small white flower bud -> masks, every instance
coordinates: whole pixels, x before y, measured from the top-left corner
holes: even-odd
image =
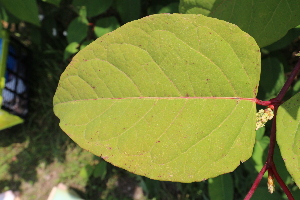
[[[256,114],[256,130],[258,130],[260,128],[265,126],[265,124],[267,121],[272,119],[274,115],[273,110],[270,108],[266,108],[268,109],[263,109],[259,110]]]

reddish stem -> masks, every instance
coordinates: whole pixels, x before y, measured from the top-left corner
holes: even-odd
[[[294,200],[293,196],[284,182],[281,178],[276,169],[273,159],[274,152],[276,141],[276,117],[278,108],[278,104],[274,109],[274,116],[272,124],[270,139],[270,143],[269,148],[267,160],[266,164],[267,164],[268,171],[270,171],[270,174],[273,175],[287,196],[289,200]]]
[[[275,108],[274,106],[274,115],[271,128],[270,141],[268,152],[267,160],[266,163],[270,165],[269,166],[273,163],[273,158],[275,146],[276,140],[276,120],[277,116],[276,118],[278,107],[277,105]]]
[[[283,190],[287,196],[289,200],[294,200],[294,197],[293,196],[284,182],[281,178],[276,169],[276,167],[274,163],[272,163],[270,167],[272,168],[270,168],[272,171],[272,173],[279,184],[280,186]]]
[[[270,101],[264,101],[257,99],[255,99],[255,103],[259,105],[266,106],[268,106],[272,104],[272,102]]]
[[[245,200],[250,200],[250,199],[254,193],[260,182],[263,176],[267,169],[267,165],[265,164],[259,173],[253,184],[248,193],[244,199]]]
[[[254,193],[260,182],[265,172],[268,171],[270,175],[274,175],[275,178],[287,196],[289,200],[294,200],[294,199],[291,193],[288,188],[283,181],[277,171],[274,163],[273,158],[276,140],[276,117],[278,106],[277,104],[274,109],[274,116],[272,124],[270,139],[270,143],[268,153],[267,160],[265,164],[260,172],[257,177],[249,191],[244,200],[250,200],[250,199]]]
[[[270,137],[270,143],[269,147],[267,160],[261,171],[259,173],[257,177],[249,191],[244,200],[248,200],[251,198],[259,184],[263,176],[266,171],[269,171],[269,175],[274,175],[275,178],[287,196],[289,200],[294,200],[294,199],[291,193],[288,188],[283,181],[277,171],[273,160],[274,151],[276,142],[276,116],[278,108],[282,103],[282,101],[289,88],[300,70],[300,61],[299,59],[295,67],[279,93],[276,98],[272,99],[269,101],[263,101],[256,99],[255,102],[260,105],[267,106],[272,106],[274,109],[274,116],[272,124],[271,132]]]

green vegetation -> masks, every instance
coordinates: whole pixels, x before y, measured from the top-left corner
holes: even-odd
[[[7,30],[11,36],[21,42],[31,53],[28,77],[30,92],[30,104],[29,113],[25,123],[0,132],[0,192],[10,189],[21,191],[24,199],[45,199],[53,186],[62,182],[73,188],[85,199],[244,199],[268,157],[268,148],[272,134],[270,121],[266,126],[255,131],[255,97],[266,102],[277,96],[298,60],[295,54],[299,52],[299,35],[300,3],[296,1],[283,2],[274,0],[249,6],[246,2],[235,4],[230,1],[204,1],[114,0],[29,0],[25,3],[21,0],[10,1],[0,0],[2,28]],[[300,199],[299,182],[299,164],[293,158],[299,159],[299,143],[292,138],[299,136],[299,102],[300,80],[294,78],[284,100],[294,97],[278,108],[277,133],[279,147],[275,145],[274,162],[280,176],[296,199]],[[267,185],[268,175],[265,174],[251,199],[288,199],[277,183],[273,195],[269,194]],[[200,137],[193,133],[204,126],[203,134],[208,134],[216,128],[215,135],[205,140],[186,156],[177,156],[198,142]],[[145,16],[165,12],[173,13],[202,14],[218,19],[192,15],[156,15],[140,19]],[[137,121],[142,123],[133,131],[129,131],[118,138],[119,129],[132,127]],[[97,101],[80,101],[64,105],[60,102],[97,98]],[[109,113],[97,119],[99,114],[109,107]],[[166,160],[171,161],[178,157],[174,163],[160,167]],[[136,175],[112,165],[106,161],[141,175]],[[73,56],[78,52],[67,71],[63,72]],[[81,125],[90,124],[83,135]],[[224,154],[228,157],[218,164],[212,159],[221,160]],[[110,105],[118,101],[108,98],[122,98],[117,105]],[[176,101],[168,101],[169,97],[179,97]],[[169,130],[161,137],[160,129]],[[148,72],[138,67],[147,65]],[[53,113],[53,95],[55,111],[60,120]],[[61,130],[59,123],[72,140]],[[151,146],[153,155],[147,155]],[[237,138],[240,143],[230,144]],[[167,180],[193,183],[158,181]],[[277,111],[278,104],[271,102]],[[285,167],[282,157],[288,160]],[[257,105],[257,110],[266,108]],[[115,32],[105,34],[119,27]],[[84,148],[103,158],[95,156]],[[61,75],[60,86],[56,89]],[[131,97],[139,97],[132,102]],[[201,84],[198,80],[207,80]],[[159,101],[154,97],[163,97]],[[217,151],[220,146],[224,151]],[[98,37],[102,37],[90,45]],[[187,142],[180,147],[182,141]],[[121,73],[117,68],[127,73]]]

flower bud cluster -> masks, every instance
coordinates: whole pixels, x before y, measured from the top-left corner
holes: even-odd
[[[272,194],[275,190],[274,177],[269,175],[268,177],[268,181],[267,184],[269,192]]]
[[[267,121],[272,119],[274,115],[274,114],[271,108],[266,108],[268,109],[262,109],[257,112],[259,113],[256,113],[256,130],[258,130],[260,128],[265,126],[265,124]]]

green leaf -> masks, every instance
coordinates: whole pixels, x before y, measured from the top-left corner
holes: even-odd
[[[174,2],[172,3],[171,3],[161,8],[158,12],[159,13],[178,13],[178,2]]]
[[[270,139],[269,138],[268,136],[264,136],[261,140],[256,140],[254,148],[252,158],[255,164],[255,166],[254,166],[257,172],[259,172],[262,168],[265,162],[266,157],[265,156],[266,152],[265,152],[269,144]]]
[[[298,186],[300,186],[300,127],[299,129],[300,121],[300,93],[297,94],[280,106],[278,110],[277,117],[277,142],[279,146],[281,154],[286,165],[287,169]]]
[[[12,0],[14,1],[8,0],[0,0],[0,3],[12,14],[16,17],[20,19],[38,26],[40,26],[40,22],[38,18],[38,8],[35,0],[25,0],[27,1],[21,0]]]
[[[151,3],[147,8],[147,15],[159,14],[164,13],[178,13],[179,11],[179,2],[175,2],[172,0],[163,1],[155,0],[155,2]]]
[[[210,199],[215,200],[229,200],[233,199],[233,193],[234,191],[232,178],[230,174],[225,174],[208,180],[208,188]]]
[[[283,86],[285,82],[285,77],[283,63],[279,61],[276,57],[269,57],[262,59],[261,80],[260,78],[259,91],[258,98],[262,100],[268,100],[272,98],[275,98]]]
[[[87,13],[87,17],[93,17],[103,13],[111,6],[113,1],[111,0],[74,0],[72,4],[75,6],[82,6],[86,7]]]
[[[92,174],[94,169],[92,168],[94,167],[89,164],[88,164],[82,168],[81,169],[79,175],[83,178],[87,180]]]
[[[298,25],[298,26],[294,28],[289,30],[285,36],[276,42],[271,44],[271,45],[264,47],[269,51],[275,51],[286,47],[290,44],[296,39],[299,37],[300,33],[300,25]]]
[[[86,18],[81,17],[77,17],[72,21],[68,27],[67,32],[67,37],[68,43],[76,42],[79,43],[86,37],[88,28],[88,22]]]
[[[4,110],[0,109],[0,130],[6,129],[16,125],[19,124],[23,123],[24,120],[18,116],[11,114],[8,112]],[[2,99],[2,95],[0,98]]]
[[[100,19],[96,22],[94,30],[97,37],[101,37],[101,36],[114,30],[120,26],[116,18],[114,17],[105,17],[107,18],[102,18]]]
[[[294,85],[292,90],[293,94],[295,94],[299,92],[300,92],[300,79],[297,81],[296,82]]]
[[[277,171],[279,174],[281,178],[285,183],[286,185],[293,184],[292,178],[291,177],[289,173],[286,168],[285,164],[281,155],[278,145],[275,145],[274,154],[273,159],[276,166]]]
[[[292,191],[293,197],[296,199],[300,199],[300,191],[298,187],[296,190],[297,191]]]
[[[78,52],[79,44],[80,43],[74,42],[73,42],[69,44],[68,45],[65,50],[64,53],[64,60],[68,59],[69,57]]]
[[[233,24],[200,15],[160,14],[143,18],[129,23],[101,37],[78,53],[62,75],[54,99],[54,112],[60,119],[60,126],[69,136],[83,148],[126,170],[155,179],[185,182],[199,181],[232,171],[243,161],[247,160],[251,155],[255,139],[255,120],[256,106],[254,102],[249,100],[241,100],[237,98],[255,98],[260,74],[260,53],[254,39]]]
[[[181,13],[188,14],[202,14],[208,16],[213,8],[214,4],[215,4],[216,0],[205,0],[207,1],[199,0],[180,0],[179,8],[179,12]]]
[[[104,181],[105,176],[107,173],[107,163],[104,161],[101,162],[95,166],[95,168],[93,172],[93,175],[95,178],[100,177],[102,181],[103,179]]]
[[[80,46],[80,50],[81,50],[91,43],[92,42],[94,41],[92,40],[87,40],[83,42]]]
[[[254,37],[260,47],[263,47],[271,44],[283,37],[287,33],[289,29],[293,28],[299,25],[300,15],[300,1],[296,0],[285,1],[279,0],[252,1],[212,0],[208,1],[196,0],[180,0],[180,10],[182,13],[197,14],[205,14],[209,16],[224,20],[237,25],[243,30],[248,33],[253,37]]]
[[[125,23],[139,19],[141,16],[141,0],[119,0],[115,1],[116,5],[115,6],[124,24]]]
[[[265,127],[262,127],[257,130],[256,131],[256,140],[258,141],[262,139],[265,133]]]
[[[265,163],[267,156],[268,147],[270,140],[268,136],[264,136],[266,127],[261,127],[263,128],[259,128],[256,132],[256,141],[253,149],[253,153],[251,158],[247,161],[244,164],[244,165],[249,173],[255,174],[255,176],[253,174],[254,177],[256,176],[258,172],[260,172],[262,168]],[[267,177],[267,173],[266,174],[265,172],[264,177]]]
[[[8,22],[9,18],[7,12],[5,8],[1,6],[0,9],[0,16],[1,20],[6,21]],[[2,28],[2,25],[1,26]]]

